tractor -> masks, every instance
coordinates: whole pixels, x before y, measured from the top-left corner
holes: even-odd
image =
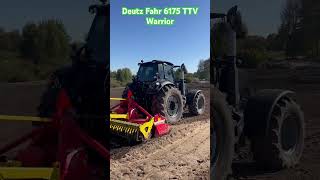
[[[205,97],[202,91],[194,89],[191,90],[187,89],[184,77],[184,74],[188,72],[185,65],[178,66],[166,61],[157,60],[153,60],[148,62],[142,62],[138,63],[139,69],[136,76],[133,77],[133,82],[127,85],[126,89],[123,92],[123,97],[126,97],[128,90],[132,91],[135,100],[150,113],[163,115],[168,123],[177,123],[182,117],[185,109],[188,108],[190,114],[195,115],[200,115],[204,113],[205,109]],[[180,79],[174,75],[178,76],[180,71]]]
[[[253,157],[257,165],[263,169],[278,170],[282,168],[289,168],[294,166],[300,161],[304,146],[304,117],[302,111],[294,98],[295,93],[289,90],[273,89],[266,89],[247,94],[239,88],[241,84],[239,77],[238,61],[236,47],[237,34],[241,25],[241,17],[236,5],[228,11],[227,14],[217,13],[210,13],[211,24],[216,18],[225,23],[225,32],[226,42],[223,44],[227,47],[226,54],[221,58],[215,57],[213,50],[215,44],[211,44],[211,72],[213,76],[211,79],[211,115],[212,119],[211,128],[211,175],[212,179],[219,180],[228,179],[232,173],[232,164],[234,156],[238,153],[241,148],[250,145]]]

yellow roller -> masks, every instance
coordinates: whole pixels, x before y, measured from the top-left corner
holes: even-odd
[[[110,129],[111,133],[131,140],[139,141],[143,139],[149,139],[151,136],[151,132],[154,122],[154,118],[152,117],[149,121],[142,124],[133,123],[122,120],[120,119],[126,119],[128,115],[124,114],[111,114],[110,123]],[[112,119],[112,118],[116,118],[117,119]]]

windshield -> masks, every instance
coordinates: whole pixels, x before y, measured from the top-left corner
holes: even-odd
[[[157,71],[157,64],[149,63],[147,64],[142,64],[139,69],[137,75],[138,80],[141,81],[154,81]]]
[[[109,23],[106,13],[101,13],[103,14],[98,13],[94,19],[90,30],[88,35],[87,42],[87,50],[88,50],[93,61],[101,63],[106,63],[107,61],[106,57],[108,57],[107,52],[107,45],[109,41],[107,35],[109,35],[109,30],[107,26]],[[107,11],[102,11],[105,12]]]

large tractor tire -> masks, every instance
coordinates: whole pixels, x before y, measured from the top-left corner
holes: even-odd
[[[290,97],[284,96],[277,101],[274,107],[271,112],[269,127],[267,130],[268,134],[262,139],[258,136],[250,138],[252,139],[251,145],[254,158],[255,160],[264,167],[270,169],[274,169],[289,168],[295,166],[299,161],[301,157],[303,151],[304,143],[304,120],[303,113],[298,105]]]
[[[187,99],[188,106],[189,108],[189,112],[193,115],[200,115],[204,113],[205,109],[205,97],[202,91],[195,91],[190,93],[190,99]],[[188,93],[187,97],[189,95]]]
[[[232,171],[231,167],[233,158],[234,150],[234,129],[232,117],[226,101],[224,96],[219,90],[213,89],[211,96],[212,98],[210,103],[213,111],[211,111],[211,116],[213,120],[211,124],[212,128],[211,129],[211,149],[211,179],[218,180],[223,180],[227,179],[229,175],[231,175]]]
[[[164,86],[157,96],[155,96],[153,101],[152,104],[152,110],[153,114],[158,113],[165,117],[167,122],[172,124],[177,122],[182,118],[183,112],[183,98],[180,91],[176,88],[172,86]]]

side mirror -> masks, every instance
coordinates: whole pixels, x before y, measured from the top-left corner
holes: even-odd
[[[185,67],[184,62],[181,66],[181,70],[186,74],[188,73],[186,66]]]

